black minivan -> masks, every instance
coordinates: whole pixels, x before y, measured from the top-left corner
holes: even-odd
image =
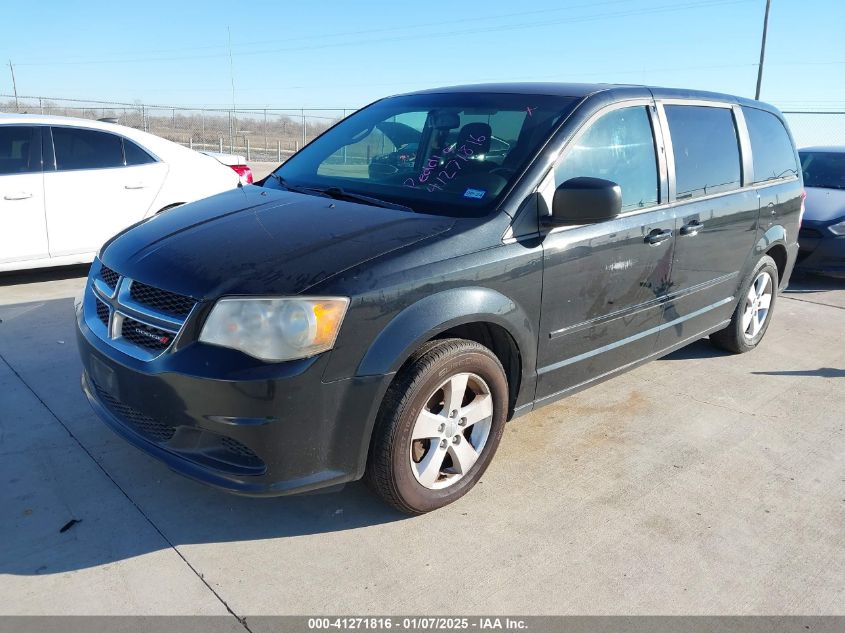
[[[797,154],[782,115],[768,104],[720,94],[633,86],[558,84],[505,84],[453,87],[380,99],[336,124],[260,182],[162,213],[111,238],[95,260],[77,316],[83,388],[98,415],[124,438],[186,476],[245,495],[277,495],[328,487],[364,477],[378,494],[405,513],[424,513],[456,500],[474,486],[493,457],[506,421],[709,335],[711,342],[734,353],[756,348],[768,328],[778,291],[786,285],[796,257],[804,194]]]

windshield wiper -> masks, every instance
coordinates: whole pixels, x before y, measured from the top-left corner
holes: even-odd
[[[373,197],[347,191],[339,187],[329,187],[325,188],[311,187],[304,187],[291,184],[283,177],[272,172],[270,176],[278,181],[281,186],[290,191],[312,195],[318,195],[340,200],[344,200],[358,202],[374,206],[399,210],[403,211],[414,212],[412,208],[401,204],[388,201]]]
[[[412,208],[404,205],[361,194],[350,192],[338,187],[329,187],[321,189],[317,187],[313,190],[335,199],[342,200],[352,201],[379,207],[411,212],[415,212]]]
[[[276,179],[279,184],[287,190],[294,192],[312,195],[320,195],[327,196],[321,190],[307,187],[303,187],[289,183],[286,179],[279,175],[271,172],[270,177]]]

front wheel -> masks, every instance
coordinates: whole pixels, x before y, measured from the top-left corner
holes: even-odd
[[[777,296],[778,280],[778,271],[774,260],[768,256],[763,256],[758,262],[740,290],[739,300],[729,325],[723,329],[710,335],[711,342],[722,348],[735,353],[743,353],[752,350],[760,343],[768,328]]]
[[[475,342],[459,339],[445,339],[430,342],[412,357],[386,394],[374,433],[365,477],[371,488],[387,502],[403,512],[417,514],[433,510],[453,502],[471,489],[481,476],[492,458],[502,435],[507,414],[508,384],[501,363],[489,349]]]

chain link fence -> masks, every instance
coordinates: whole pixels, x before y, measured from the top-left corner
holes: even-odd
[[[832,145],[845,146],[845,111],[834,112],[814,111],[783,111],[789,126],[799,148],[820,145]]]
[[[131,103],[73,100],[0,95],[0,111],[56,115],[105,120],[148,132],[199,151],[241,154],[251,161],[280,163],[309,141],[343,118],[355,109],[304,108],[296,109],[235,109],[191,108]]]
[[[93,101],[0,95],[0,112],[38,113],[96,119],[105,119],[148,132],[197,150],[239,154],[251,161],[281,163],[306,143],[354,110],[322,108],[278,109],[236,109],[188,108],[147,104]],[[805,111],[784,111],[798,146],[825,145],[845,145],[845,112]]]

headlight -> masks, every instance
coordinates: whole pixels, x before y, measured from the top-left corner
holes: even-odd
[[[831,232],[838,236],[842,236],[845,235],[845,220],[841,221],[828,227]]]
[[[200,341],[211,344],[237,349],[257,358],[269,361],[282,361],[306,358],[331,349],[334,344],[349,302],[348,298],[333,298],[225,298],[218,301],[213,308],[200,334]]]

